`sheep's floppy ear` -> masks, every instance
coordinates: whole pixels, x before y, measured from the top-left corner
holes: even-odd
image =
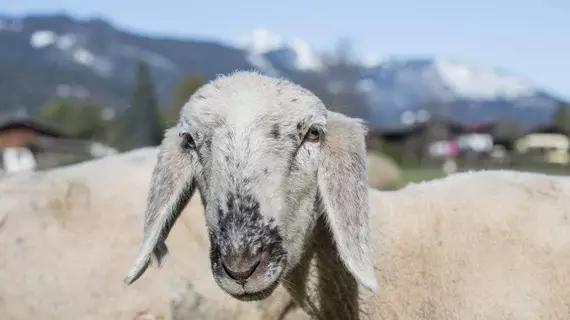
[[[131,269],[123,281],[127,284],[132,284],[146,271],[151,261],[152,255],[156,259],[157,265],[161,266],[163,258],[169,253],[165,241],[172,227],[195,191],[193,156],[180,148],[182,139],[179,134],[179,127],[174,127],[166,131],[157,158],[157,162],[153,170],[149,188],[145,213],[144,233],[140,249]]]
[[[341,260],[360,284],[372,291],[376,290],[377,284],[372,261],[372,253],[370,239],[370,215],[366,161],[366,148],[365,144],[366,126],[360,119],[351,118],[341,114],[329,111],[328,116],[327,132],[323,144],[323,152],[321,165],[318,172],[318,180],[320,199]]]

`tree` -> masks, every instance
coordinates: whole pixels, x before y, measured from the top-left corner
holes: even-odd
[[[559,103],[553,115],[553,124],[559,129],[566,135],[570,135],[570,113],[569,106],[563,103]]]
[[[97,140],[105,140],[105,122],[102,116],[103,107],[94,102],[69,98],[58,98],[37,110],[37,118],[54,124],[62,128],[62,130],[72,138],[78,139]]]
[[[202,86],[206,82],[201,76],[190,74],[188,74],[181,79],[174,88],[170,104],[161,111],[161,129],[163,130],[173,125],[177,120],[179,116],[180,110],[184,104],[188,101],[192,94]]]
[[[523,129],[515,120],[504,118],[499,121],[497,127],[492,131],[495,138],[511,146],[515,143],[515,141],[521,137],[524,133]]]
[[[151,77],[149,65],[144,60],[137,60],[133,87],[129,105],[122,115],[123,131],[124,136],[123,143],[126,150],[148,146],[155,146],[159,145],[162,139],[162,133],[159,122],[160,118],[154,84]]]

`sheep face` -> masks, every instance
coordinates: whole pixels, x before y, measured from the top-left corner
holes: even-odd
[[[360,122],[328,111],[319,99],[307,90],[286,81],[246,72],[219,78],[198,90],[181,110],[179,124],[166,133],[152,178],[147,208],[144,239],[138,258],[126,281],[131,284],[144,272],[153,253],[159,263],[167,251],[164,241],[180,212],[197,188],[201,196],[210,238],[210,261],[214,277],[219,286],[232,296],[244,300],[260,299],[270,294],[285,274],[298,263],[303,252],[303,246],[317,219],[324,212],[330,223],[341,257],[356,277],[368,284],[373,279],[368,240],[368,206],[363,127]],[[346,137],[329,136],[331,129],[333,133],[355,135]]]
[[[296,88],[285,87],[276,82],[263,90],[233,90],[220,81],[217,86],[205,87],[182,111],[179,130],[180,144],[187,147],[183,152],[196,159],[194,166],[200,173],[195,176],[197,187],[202,195],[211,243],[211,265],[215,279],[224,290],[238,298],[249,299],[261,297],[273,290],[280,276],[300,258],[303,237],[316,217],[314,206],[317,188],[317,173],[326,121],[326,110],[320,101]],[[251,89],[256,88],[258,84],[252,82]]]

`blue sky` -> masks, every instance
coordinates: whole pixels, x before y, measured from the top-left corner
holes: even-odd
[[[95,0],[7,0],[0,5],[0,12],[16,14],[66,11],[81,17],[99,16],[109,19],[117,26],[151,34],[220,39],[232,42],[256,28],[265,28],[286,38],[297,37],[304,39],[317,49],[328,49],[341,37],[351,38],[357,52],[362,55],[433,56],[458,59],[472,64],[505,69],[570,100],[570,0],[485,0],[469,1],[439,0],[360,1],[356,0],[342,2],[297,0],[280,1],[256,0],[199,1],[177,0],[145,1]]]

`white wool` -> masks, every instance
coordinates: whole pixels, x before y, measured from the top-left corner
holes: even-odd
[[[367,188],[365,128],[362,121],[329,111],[313,94],[287,81],[249,72],[238,72],[218,79],[204,86],[183,108],[179,125],[166,133],[149,192],[151,197],[145,215],[145,237],[125,281],[132,284],[154,276],[141,276],[152,256],[159,260],[165,257],[170,220],[177,217],[181,209],[174,204],[185,200],[190,186],[196,184],[209,204],[203,212],[208,222],[205,228],[217,236],[210,239],[212,248],[233,244],[249,249],[261,242],[266,248],[279,246],[289,259],[268,251],[252,276],[242,279],[249,290],[220,267],[221,249],[206,262],[219,267],[212,273],[219,287],[234,297],[257,299],[271,284],[282,283],[306,312],[319,319],[565,319],[570,310],[570,179],[540,174],[503,170],[460,173],[432,181],[414,184],[397,191],[380,191]],[[262,205],[236,208],[223,201],[229,186],[242,190],[253,190],[244,201]],[[321,128],[325,138],[314,141],[296,140],[306,134],[302,126]],[[219,240],[229,228],[240,241]],[[236,178],[245,171],[249,179]],[[247,257],[224,257],[233,261]],[[261,223],[264,219],[275,223]],[[239,117],[226,116],[239,113]]]
[[[142,227],[142,217],[152,166],[156,163],[157,148],[144,148],[138,150],[47,171],[12,175],[0,178],[0,284],[0,319],[22,320],[27,319],[134,319],[137,315],[146,319],[278,319],[285,314],[287,319],[307,319],[306,315],[295,309],[287,310],[291,300],[289,294],[282,288],[278,288],[275,296],[258,303],[244,304],[234,300],[219,290],[211,276],[207,261],[209,252],[199,197],[195,198],[185,210],[178,225],[173,229],[168,242],[173,252],[163,269],[148,271],[151,276],[128,288],[121,281],[124,271],[137,249]]]

